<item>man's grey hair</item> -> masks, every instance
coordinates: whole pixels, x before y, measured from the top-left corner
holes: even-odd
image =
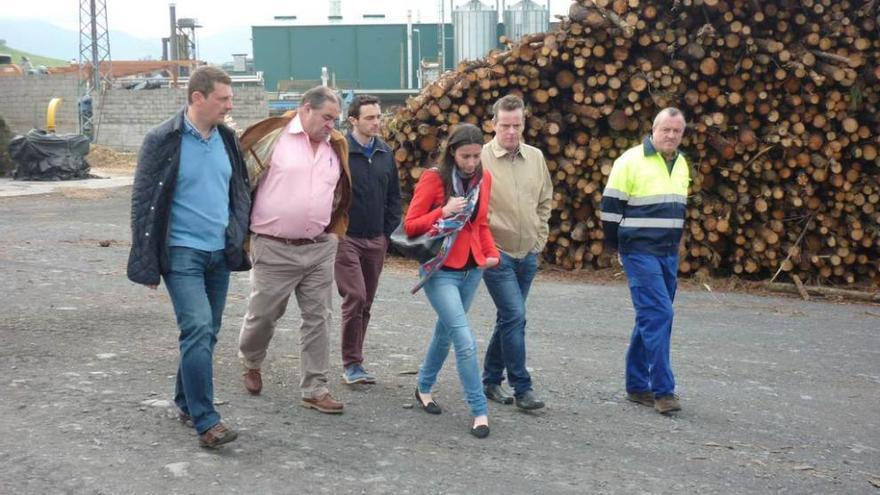
[[[493,116],[493,121],[497,120],[498,113],[501,111],[513,111],[519,109],[524,109],[525,106],[522,98],[515,94],[508,94],[495,102],[492,108]]]
[[[326,102],[331,100],[341,107],[342,103],[340,97],[330,88],[322,86],[318,86],[308,90],[302,95],[301,102],[301,106],[308,105],[313,109],[320,109]]]
[[[653,122],[652,128],[656,128],[660,123],[662,121],[668,117],[676,117],[680,116],[682,120],[686,122],[686,120],[682,111],[674,107],[668,107],[661,110],[656,116]]]

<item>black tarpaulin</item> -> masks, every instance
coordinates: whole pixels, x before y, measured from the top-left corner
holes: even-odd
[[[90,167],[85,158],[89,151],[90,141],[88,137],[78,134],[50,134],[45,131],[37,129],[33,129],[23,136],[17,136],[9,142],[8,150],[11,157],[17,166],[12,177],[17,180],[69,180],[90,178]]]

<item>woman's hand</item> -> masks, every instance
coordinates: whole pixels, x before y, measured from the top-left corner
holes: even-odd
[[[450,197],[446,205],[442,209],[442,214],[444,218],[452,216],[458,213],[464,209],[467,204],[466,198],[462,197]]]
[[[488,257],[483,267],[485,269],[489,269],[494,267],[498,265],[499,263],[499,258],[495,257]]]

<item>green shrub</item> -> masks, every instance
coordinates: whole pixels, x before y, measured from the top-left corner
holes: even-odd
[[[10,129],[7,126],[2,116],[0,116],[0,177],[5,176],[13,170],[14,165],[8,153],[7,147],[12,136]]]

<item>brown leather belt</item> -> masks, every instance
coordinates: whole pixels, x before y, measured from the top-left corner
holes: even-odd
[[[283,243],[288,245],[299,246],[318,243],[325,241],[320,235],[313,239],[292,239],[284,238],[263,234],[256,234],[257,236],[268,239]]]

